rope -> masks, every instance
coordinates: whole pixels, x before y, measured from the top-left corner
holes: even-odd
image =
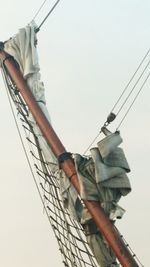
[[[36,33],[39,32],[40,29],[50,15],[56,7],[60,1],[61,0],[57,0],[56,2],[46,16],[39,26],[36,30]]]
[[[112,112],[113,112],[119,102],[126,91],[133,80],[138,71],[144,62],[148,55],[150,51],[150,50],[149,48],[147,52],[141,61],[139,65],[129,81],[125,87],[123,91],[118,99],[114,105],[111,111]]]
[[[118,130],[122,124],[128,114],[131,109],[137,98],[141,92],[149,77],[150,77],[150,73],[149,73],[146,78],[139,90],[135,97],[134,98],[132,102],[127,110],[127,111],[119,124],[116,130]]]
[[[120,112],[126,103],[129,98],[133,92],[135,88],[144,74],[146,70],[150,64],[150,59],[147,64],[139,77],[135,84],[126,98],[118,111],[116,115],[117,116]]]
[[[6,71],[3,65],[2,67],[2,71],[3,69],[2,74],[3,78],[6,88],[6,92],[8,99],[8,100],[10,107],[13,117],[17,130],[21,143],[23,150],[24,151],[27,162],[32,176],[34,181],[39,195],[42,202],[44,208],[46,212],[48,218],[49,218],[47,210],[44,204],[43,199],[38,186],[34,173],[32,169],[32,166],[31,166],[29,158],[25,147],[21,133],[17,122],[15,114],[13,108],[9,93],[8,94],[9,88],[8,90],[9,86],[6,78]]]
[[[99,136],[101,132],[102,131],[100,131],[90,144],[84,152],[83,154],[84,156],[91,147],[97,139]]]
[[[134,252],[131,248],[129,244],[127,242],[123,235],[121,235],[121,234],[116,226],[114,226],[116,230],[119,234],[121,238],[125,244],[127,248],[128,248],[132,255],[132,257],[134,257],[139,265],[140,267],[144,267],[144,266]]]
[[[144,68],[142,72],[134,85],[125,99],[123,103],[116,114],[113,113],[114,110],[117,106],[133,80],[140,69],[144,62],[148,56],[150,52],[150,50],[149,48],[147,52],[145,55],[142,59],[139,65],[129,81],[125,87],[123,91],[117,100],[112,109],[106,121],[103,126],[107,126],[116,118],[123,108],[131,95],[140,81],[144,74],[150,64],[150,59]],[[120,127],[136,100],[141,91],[149,77],[149,75],[148,75],[140,89],[136,95],[134,99],[118,126],[117,129],[120,128]],[[100,131],[96,137],[93,140],[87,148],[83,154],[85,155],[87,152],[91,147],[99,136],[102,131],[100,129]],[[108,118],[110,118],[112,116],[113,119],[109,121]]]
[[[47,1],[48,0],[44,0],[44,2],[43,2],[38,10],[32,20],[36,20],[35,19],[40,12],[43,7]]]

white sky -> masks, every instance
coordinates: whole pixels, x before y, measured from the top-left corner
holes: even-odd
[[[39,33],[38,47],[42,78],[45,84],[47,100],[47,106],[51,115],[53,125],[61,140],[69,151],[82,153],[97,134],[112,107],[149,47],[149,38],[150,34],[149,25],[150,2],[145,0],[120,1],[80,0],[63,0],[46,22]],[[46,217],[42,211],[42,206],[27,164],[12,116],[1,77],[0,78],[0,120],[1,124],[0,155],[1,172],[0,179],[0,209],[1,213],[0,226],[0,266],[7,267],[35,267],[63,266],[58,250],[57,244]],[[149,219],[150,199],[149,195],[150,177],[148,165],[150,145],[149,137],[150,125],[149,119],[150,109],[149,103],[150,95],[149,89],[150,80],[143,90],[136,103],[121,128],[121,134],[124,140],[123,146],[127,156],[132,171],[130,175],[133,191],[120,202],[127,211],[122,221],[117,224],[120,230],[144,265],[149,267],[149,240],[150,236]],[[0,17],[0,39],[4,41],[16,33],[19,28],[30,22],[42,2],[41,0],[33,1],[6,0],[1,2]],[[35,21],[39,24],[55,1],[47,1],[47,4]],[[110,128],[114,130],[120,118]]]

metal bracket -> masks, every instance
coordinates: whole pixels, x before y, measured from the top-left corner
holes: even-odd
[[[0,51],[3,51],[4,49],[4,43],[2,42],[0,42]]]
[[[62,153],[62,154],[58,156],[58,161],[59,165],[65,161],[71,159],[72,161],[72,153],[68,152],[66,152]]]

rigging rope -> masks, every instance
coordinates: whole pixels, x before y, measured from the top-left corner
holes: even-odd
[[[118,228],[115,227],[116,230],[119,234],[121,238],[130,251],[132,255],[136,260],[138,262],[139,266],[144,267],[144,266],[134,252],[124,237],[119,231]]]
[[[147,57],[150,52],[150,50],[149,48],[147,52],[141,61],[139,65],[129,81],[125,87],[123,91],[118,99],[114,105],[111,111],[112,112],[113,112],[119,102],[126,91],[133,80],[135,76],[141,67]]]
[[[131,95],[139,82],[147,69],[150,64],[150,59],[147,64],[141,74],[138,79],[129,93],[121,106],[116,115],[117,116],[120,112],[124,106]]]
[[[43,2],[37,11],[35,15],[32,20],[36,20],[35,19],[38,15],[43,7],[47,1],[48,0],[44,0]]]
[[[134,79],[136,75],[144,63],[150,52],[150,50],[149,48],[145,55],[142,59],[139,65],[129,81],[125,87],[123,91],[119,97],[111,110],[111,111],[106,121],[101,129],[104,127],[108,126],[118,115],[121,111],[129,99],[133,92],[136,88],[140,81],[141,80],[150,64],[150,59],[144,68],[142,72],[133,86],[119,109],[116,114],[114,113],[113,113],[115,108],[116,108],[123,96],[129,87],[129,86]],[[150,74],[148,74],[148,75],[143,83],[135,97],[127,110],[121,121],[118,126],[116,130],[118,130],[122,124],[130,110],[144,86],[148,79]],[[85,155],[91,147],[102,132],[102,130],[100,130],[98,134],[93,140],[87,148],[83,154]]]
[[[47,210],[44,204],[43,199],[38,186],[33,170],[27,153],[23,140],[19,127],[15,114],[12,104],[11,99],[9,93],[9,85],[6,77],[7,77],[6,71],[4,65],[2,68],[2,74],[6,89],[6,93],[8,98],[8,100],[10,107],[13,117],[17,130],[21,143],[23,150],[24,151],[27,162],[32,176],[36,186],[38,193],[43,204],[43,206],[46,212],[48,218],[48,216]]]
[[[50,15],[56,7],[60,1],[61,0],[57,0],[46,16],[39,26],[36,30],[36,33],[39,32],[42,26]]]
[[[126,112],[124,116],[118,126],[116,130],[118,130],[122,124],[126,117],[133,105],[137,98],[141,92],[143,88],[150,76],[150,73],[149,73],[143,83],[136,95],[133,100]]]
[[[86,154],[88,151],[92,146],[95,142],[101,133],[101,129],[100,131],[97,135],[89,145],[85,151],[84,151],[83,155],[87,155]]]

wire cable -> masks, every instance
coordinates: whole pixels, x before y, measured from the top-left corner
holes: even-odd
[[[150,64],[150,60],[149,60],[141,74],[136,82],[132,88],[130,92],[127,96],[120,108],[117,113],[116,116],[118,115],[126,103],[129,98],[133,92],[135,88],[144,74],[146,70]]]
[[[124,116],[118,126],[116,130],[118,130],[122,124],[129,112],[135,102],[137,98],[141,92],[149,77],[150,77],[150,73],[149,73],[146,78],[139,90],[135,97],[134,98],[132,102],[126,112]]]
[[[125,87],[123,91],[113,107],[111,111],[112,112],[113,112],[119,102],[126,91],[133,80],[135,76],[141,67],[147,57],[150,52],[150,50],[149,48],[147,52],[141,61],[139,65],[129,81]]]
[[[141,86],[139,90],[135,96],[132,102],[126,112],[116,129],[116,131],[118,130],[127,116],[129,112],[134,104],[137,98],[141,92],[143,88],[150,76],[150,73],[149,73]],[[141,78],[141,77],[144,73],[150,63],[150,61],[149,61],[144,70],[142,73],[134,86],[127,97],[119,110],[116,115],[117,116],[120,112],[123,107],[129,98],[131,94],[135,88]],[[94,143],[101,133],[102,132],[100,129],[100,132],[98,134],[93,140],[87,148],[83,154],[84,156],[87,152],[91,147]]]
[[[144,74],[146,70],[150,64],[150,60],[149,60],[144,69],[140,75],[138,79],[127,96],[123,103],[116,114],[113,113],[114,110],[120,101],[126,91],[133,80],[144,62],[148,56],[150,52],[150,50],[149,48],[147,52],[141,61],[139,65],[129,81],[125,87],[123,91],[113,107],[110,113],[111,114],[116,116],[113,118],[116,118],[118,114],[119,114],[122,109],[133,92],[135,88]],[[145,84],[149,77],[149,74],[148,76],[138,92],[130,106],[127,111],[123,118],[119,124],[117,128],[118,129],[120,127],[130,110],[137,98]],[[102,131],[100,129],[100,131],[96,137],[93,140],[87,148],[83,154],[85,155],[87,152],[91,147],[99,136]],[[104,126],[109,124],[111,122],[107,123],[107,120],[104,124]]]
[[[91,147],[94,143],[101,133],[101,131],[100,131],[93,140],[84,152],[83,154],[84,156]]]
[[[40,31],[40,29],[50,15],[56,7],[60,1],[61,0],[57,0],[46,16],[39,26],[36,30],[36,33]]]
[[[34,181],[39,195],[43,205],[45,211],[48,218],[49,221],[49,219],[48,211],[47,210],[43,199],[37,182],[31,165],[27,152],[25,147],[21,133],[16,119],[14,111],[10,97],[8,90],[9,84],[8,86],[7,79],[5,78],[7,74],[6,73],[4,65],[2,68],[2,74],[3,78],[6,88],[6,92],[8,99],[8,100],[10,107],[13,117],[17,130],[21,143],[23,150],[24,151],[27,162],[32,176]]]
[[[32,20],[36,20],[35,19],[38,15],[43,7],[47,1],[48,0],[44,0],[44,1],[41,5],[39,9],[37,11],[35,15]]]

